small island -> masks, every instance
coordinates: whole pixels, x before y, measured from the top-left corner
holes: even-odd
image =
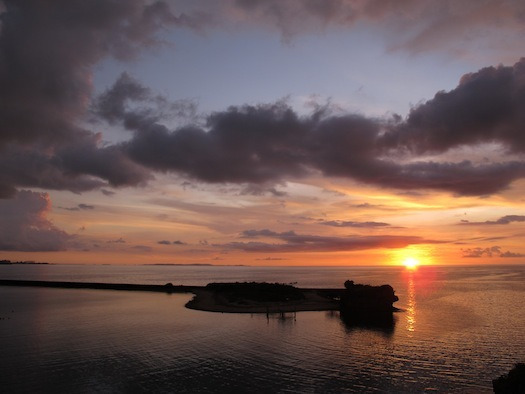
[[[392,304],[399,299],[390,285],[375,286],[355,284],[351,281],[346,281],[344,289],[300,289],[289,284],[275,283],[240,282],[230,283],[211,283],[203,288],[195,289],[195,297],[185,305],[191,309],[218,312],[243,313],[276,313],[306,311],[319,311],[340,310],[342,314],[363,319],[370,317],[378,317],[391,316],[395,309]]]

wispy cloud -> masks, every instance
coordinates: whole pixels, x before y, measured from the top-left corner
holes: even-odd
[[[185,243],[179,240],[173,241],[174,242],[167,240],[163,240],[156,242],[161,245],[186,245]]]
[[[525,222],[525,216],[523,215],[507,215],[495,220],[489,220],[481,222],[473,222],[465,220],[463,220],[458,224],[463,225],[506,225],[515,222]]]
[[[111,243],[122,244],[127,242],[121,237],[122,238],[119,238],[115,240],[108,240],[107,243]]]
[[[464,249],[462,249],[463,257],[470,258],[493,257],[514,258],[525,257],[525,254],[512,252],[508,251],[502,252],[501,247],[497,246],[488,247],[484,248],[479,247]]]
[[[277,232],[267,229],[261,230],[247,230],[241,233],[241,238],[272,238],[281,242],[277,243],[271,243],[258,241],[240,242],[233,242],[225,244],[215,244],[212,246],[240,250],[250,252],[294,252],[317,251],[348,251],[378,248],[400,248],[416,244],[442,243],[442,241],[433,240],[415,236],[397,236],[393,235],[371,236],[363,236],[355,235],[343,237],[298,234],[293,231],[281,232]]]
[[[320,224],[329,226],[338,227],[362,228],[376,228],[389,227],[390,224],[382,222],[364,221],[366,222],[349,221],[335,220],[330,221],[321,221]]]
[[[81,203],[74,207],[58,207],[61,209],[71,211],[90,210],[94,210],[95,208],[95,206]]]

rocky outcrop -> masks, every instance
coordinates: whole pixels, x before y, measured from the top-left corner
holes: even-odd
[[[387,327],[393,327],[394,322],[393,315],[394,308],[393,303],[399,300],[395,293],[391,285],[373,286],[360,284],[356,284],[352,281],[348,280],[344,283],[345,289],[341,294],[340,303],[341,319],[348,325],[364,326]]]

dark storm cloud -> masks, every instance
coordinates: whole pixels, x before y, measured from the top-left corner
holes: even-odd
[[[68,241],[72,237],[65,232],[55,227],[46,217],[47,214],[50,209],[50,203],[48,193],[40,193],[23,190],[17,193],[14,198],[7,200],[0,200],[0,239],[0,250],[17,251],[55,251],[64,250]]]
[[[518,151],[525,140],[520,135],[523,119],[522,108],[525,61],[521,61],[512,67],[487,68],[463,77],[458,87],[450,92],[441,92],[433,99],[414,108],[406,119],[375,119],[353,114],[332,116],[328,108],[319,108],[307,116],[300,116],[283,101],[264,105],[234,107],[208,115],[205,126],[191,125],[171,130],[161,123],[156,111],[143,109],[154,101],[152,93],[127,75],[123,75],[98,101],[99,115],[111,123],[119,122],[133,133],[135,137],[119,146],[133,160],[145,167],[163,172],[176,171],[200,181],[218,183],[247,183],[247,193],[258,194],[268,191],[279,197],[283,195],[270,185],[290,178],[303,176],[319,171],[325,175],[351,178],[366,183],[412,191],[419,189],[432,189],[449,191],[461,195],[488,195],[507,188],[512,182],[525,176],[525,162],[515,160],[478,164],[466,160],[459,162],[435,161],[417,161],[418,155],[428,152],[444,152],[450,149],[482,142],[504,144],[509,150]],[[412,160],[404,165],[396,160],[397,154],[412,154]],[[126,107],[125,102],[133,102],[140,108],[136,110]]]
[[[99,61],[110,56],[120,59],[131,59],[142,49],[161,44],[155,34],[164,27],[198,28],[209,21],[200,8],[184,2],[172,3],[192,12],[178,15],[162,1],[129,0],[111,1],[99,0],[8,1],[1,16],[0,61],[0,198],[10,198],[19,186],[79,192],[109,186],[142,185],[152,178],[152,171],[176,172],[202,182],[243,184],[245,194],[270,193],[279,198],[285,195],[274,186],[287,180],[312,174],[348,178],[368,184],[411,191],[429,189],[449,191],[461,195],[485,195],[504,190],[515,180],[525,177],[525,162],[516,160],[477,164],[466,160],[459,162],[418,160],[422,154],[486,142],[503,144],[509,152],[525,153],[525,140],[522,136],[525,123],[525,60],[510,67],[489,67],[463,77],[458,87],[450,92],[440,92],[433,99],[414,108],[406,119],[378,119],[352,114],[334,116],[325,108],[317,108],[309,116],[300,116],[283,102],[266,105],[232,107],[208,116],[204,125],[190,123],[173,131],[161,122],[174,116],[189,119],[195,116],[195,104],[189,101],[169,102],[126,74],[98,98],[92,100],[92,69]],[[359,5],[334,0],[326,2],[309,1],[273,2],[230,2],[229,6],[269,18],[284,27],[291,17],[306,22],[310,17],[327,24],[344,24],[360,18],[382,19],[399,3],[366,1]],[[120,124],[132,132],[131,140],[115,145],[104,144],[100,135],[78,126],[86,118],[88,109],[100,119],[114,125]],[[226,10],[230,8],[209,3],[209,7]],[[402,152],[410,160],[398,161]]]
[[[146,118],[136,118],[132,125],[129,121],[127,126],[136,132],[135,137],[127,143],[123,147],[133,159],[145,166],[161,171],[179,171],[197,179],[208,182],[259,183],[278,181],[282,175],[287,177],[307,174],[303,163],[304,147],[298,141],[305,136],[304,127],[293,110],[281,103],[271,105],[252,107],[232,108],[224,112],[215,113],[208,117],[206,129],[195,126],[190,126],[171,131],[159,123],[152,123]]]
[[[60,157],[47,153],[43,148],[29,147],[22,147],[11,143],[0,155],[0,194],[3,194],[5,198],[12,196],[15,190],[15,186],[30,187],[39,187],[44,189],[59,190],[69,190],[76,193],[93,189],[104,185],[107,183],[99,179],[96,179],[85,174],[74,174],[65,170]]]
[[[281,232],[277,232],[267,229],[261,230],[246,230],[241,233],[241,238],[272,238],[281,242],[277,243],[271,243],[259,241],[239,242],[234,242],[214,246],[251,252],[301,252],[324,251],[349,251],[376,248],[400,248],[415,244],[438,243],[441,241],[429,240],[416,236],[392,236],[388,235],[378,236],[358,236],[356,235],[343,237],[310,235],[298,234],[293,231]]]
[[[493,163],[475,164],[467,160],[459,162],[433,161],[414,161],[402,164],[388,158],[385,146],[403,149],[408,144],[400,140],[400,126],[391,131],[383,132],[390,125],[385,122],[356,115],[328,116],[315,112],[309,116],[299,117],[286,103],[279,102],[269,105],[231,107],[226,111],[212,114],[208,119],[207,127],[190,126],[171,131],[161,124],[146,117],[136,116],[134,124],[127,126],[135,132],[135,137],[121,146],[136,162],[146,167],[161,171],[176,171],[201,181],[261,184],[280,182],[287,178],[304,176],[316,171],[328,176],[351,178],[369,184],[407,190],[428,189],[445,190],[461,195],[486,195],[505,189],[515,180],[525,177],[525,161],[505,161]],[[424,143],[430,137],[425,129],[413,135],[411,144],[417,145],[418,138]],[[463,130],[457,130],[456,134],[461,134]],[[435,133],[430,127],[428,133]]]
[[[71,143],[56,152],[55,158],[63,167],[63,171],[76,176],[88,175],[100,179],[106,180],[110,186],[141,185],[151,178],[150,172],[134,162],[128,157],[116,146],[99,147],[99,143],[100,135],[89,135],[86,139]]]
[[[330,221],[321,221],[320,224],[336,227],[340,227],[361,228],[376,228],[387,227],[391,225],[383,222],[371,222],[369,221],[365,222],[347,221],[335,220]]]
[[[457,146],[496,142],[504,145],[509,152],[525,153],[525,140],[523,132],[525,125],[525,59],[522,59],[513,66],[488,67],[462,77],[458,87],[448,92],[438,92],[433,99],[412,109],[407,119],[397,129],[386,134],[382,141],[388,146],[398,149],[404,146],[418,154],[429,152],[443,152]]]
[[[14,190],[14,186],[31,187],[37,187],[54,190],[69,190],[73,192],[81,192],[109,185],[114,186],[137,185],[145,182],[152,177],[147,170],[127,157],[121,150],[114,146],[99,147],[100,136],[95,134],[83,133],[78,135],[76,141],[51,148],[46,148],[37,143],[31,146],[22,146],[11,143],[6,146],[0,157],[0,191],[4,191],[5,197],[9,197],[9,190]]]
[[[525,222],[525,216],[521,215],[506,215],[494,221],[493,220],[489,220],[482,222],[475,222],[465,221],[463,220],[458,224],[463,225],[506,225],[515,222]]]
[[[183,14],[175,15],[163,1],[125,0],[108,1],[102,0],[85,1],[79,0],[38,0],[19,1],[5,0],[0,19],[0,161],[0,197],[5,198],[13,195],[17,187],[40,187],[48,189],[63,189],[78,192],[110,184],[115,186],[140,184],[148,178],[145,170],[139,168],[114,147],[101,147],[95,134],[80,129],[78,125],[86,113],[91,99],[93,67],[104,57],[111,56],[121,60],[133,58],[141,49],[161,44],[155,34],[165,26],[192,27],[198,25],[198,18]],[[108,107],[108,113],[116,109]]]
[[[158,44],[155,34],[163,26],[188,24],[188,16],[175,16],[164,2],[147,2],[143,0],[108,1],[102,0],[84,1],[80,0],[26,1],[5,0],[6,12],[1,15],[2,27],[0,39],[0,101],[0,117],[3,121],[1,141],[27,141],[71,138],[76,128],[75,122],[84,112],[91,93],[91,68],[104,57],[110,55],[120,59],[130,59],[145,47]]]

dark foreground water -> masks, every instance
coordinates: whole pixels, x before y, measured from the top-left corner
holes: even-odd
[[[0,287],[0,392],[10,393],[177,392],[320,392],[491,392],[491,380],[507,371],[517,362],[525,360],[525,267],[423,267],[414,273],[398,268],[303,268],[207,267],[45,266],[13,266],[0,266],[0,279],[57,280],[200,285],[213,281],[245,280],[295,282],[302,287],[340,286],[347,279],[373,284],[391,283],[401,299],[397,306],[405,310],[395,314],[394,325],[389,327],[365,327],[344,323],[335,312],[302,312],[285,316],[225,314],[194,311],[183,308],[191,295],[92,290]]]

